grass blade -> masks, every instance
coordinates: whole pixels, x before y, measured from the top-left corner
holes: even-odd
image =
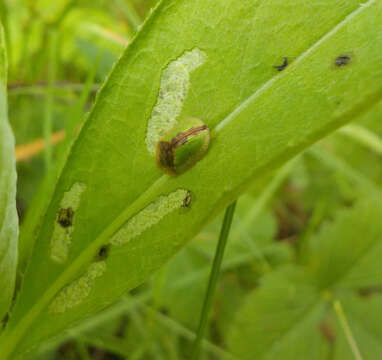
[[[207,291],[205,297],[200,320],[199,326],[193,348],[191,359],[194,360],[198,360],[200,355],[201,345],[206,329],[208,322],[209,314],[211,309],[219,275],[221,266],[228,237],[236,205],[236,200],[226,210],[214,259],[210,275]]]

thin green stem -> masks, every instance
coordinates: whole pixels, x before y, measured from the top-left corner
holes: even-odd
[[[65,6],[54,21],[49,24],[52,28],[57,29],[72,9],[73,8],[74,8],[76,4],[76,0],[72,0],[68,2],[67,2]]]
[[[361,360],[363,359],[360,352],[357,344],[351,330],[341,304],[339,300],[335,300],[333,304],[333,307],[337,316],[341,326],[345,334],[347,341],[356,360]]]
[[[16,83],[12,84],[8,84],[8,93],[13,96],[28,95],[36,96],[41,95],[45,95],[47,91],[48,84],[43,83],[31,84]],[[67,97],[69,98],[73,96],[73,92],[82,92],[85,86],[87,86],[86,83],[74,83],[56,82],[54,87],[55,91],[55,97]],[[91,92],[95,92],[99,90],[101,84],[94,84],[90,89]]]
[[[91,68],[89,72],[77,102],[72,110],[71,118],[68,122],[65,129],[67,135],[63,147],[65,153],[70,147],[70,145],[74,138],[75,129],[79,124],[84,116],[84,110],[86,103],[89,99],[89,95],[94,84],[98,67],[103,53],[99,51],[95,59],[94,64]]]
[[[68,2],[63,10],[56,20],[48,26],[48,77],[48,85],[46,93],[46,100],[44,121],[43,130],[45,142],[45,169],[48,174],[52,167],[52,148],[51,139],[53,123],[54,99],[55,87],[57,74],[58,52],[58,27],[75,4],[75,0],[72,0]]]
[[[382,141],[381,137],[368,129],[362,126],[354,124],[350,124],[340,129],[339,128],[339,133],[347,136],[353,140],[358,142],[368,148],[372,151],[379,155],[382,155]]]
[[[306,153],[312,156],[320,161],[328,167],[340,172],[347,176],[348,178],[356,184],[366,189],[370,192],[371,191],[375,194],[381,195],[381,191],[375,183],[358,171],[350,166],[341,158],[336,155],[330,153],[322,147],[316,145],[316,146],[309,148]]]
[[[155,317],[156,321],[175,333],[175,334],[184,338],[190,341],[195,340],[196,336],[193,332],[185,327],[175,320],[144,304],[142,306],[146,313],[151,314]],[[235,356],[223,349],[215,345],[208,341],[204,341],[203,348],[204,346],[205,350],[214,355],[216,358],[230,360],[238,360]]]
[[[311,216],[307,225],[300,236],[296,239],[296,247],[298,258],[298,262],[304,263],[306,255],[308,252],[309,246],[309,242],[324,216],[325,215],[326,203],[322,198],[314,208],[312,216]]]
[[[86,344],[94,347],[108,351],[120,356],[124,357],[128,356],[130,348],[129,350],[124,341],[112,336],[88,335],[81,335],[80,340]]]
[[[138,344],[137,347],[136,347],[129,352],[129,359],[132,360],[138,360],[143,359],[146,351],[146,346],[141,344]]]
[[[207,325],[210,311],[220,271],[221,266],[228,237],[236,205],[236,201],[227,207],[224,218],[214,259],[210,275],[209,282],[206,295],[205,296],[202,312],[196,338],[193,345],[193,349],[191,359],[195,360],[199,359],[201,348],[201,343],[203,339]]]
[[[265,208],[288,177],[294,168],[299,158],[300,157],[296,157],[287,162],[286,164],[276,171],[270,182],[262,192],[256,200],[251,208],[246,215],[243,220],[243,227],[248,227],[248,225],[254,222]]]
[[[44,160],[45,164],[45,169],[47,173],[50,170],[52,165],[52,146],[51,142],[52,128],[53,119],[54,101],[54,90],[56,79],[57,57],[57,32],[55,29],[51,29],[49,36],[49,41],[48,76],[48,85],[46,93],[46,99],[44,121],[43,129],[45,144]]]
[[[136,328],[138,332],[142,339],[143,345],[144,343],[146,347],[150,353],[153,359],[157,358],[159,353],[158,349],[158,345],[153,341],[152,342],[152,337],[150,331],[147,331],[146,323],[142,318],[141,313],[136,310],[137,309],[132,309],[129,313],[131,319],[135,325]]]
[[[246,230],[250,224],[254,223],[258,217],[264,210],[275,194],[288,177],[298,161],[299,157],[296,157],[288,162],[277,171],[270,182],[256,199],[247,214],[242,220],[239,226],[233,229],[233,236],[240,234],[242,238],[246,243],[249,249],[261,262],[263,271],[270,271],[272,267],[260,249],[256,245]]]
[[[87,347],[82,341],[78,340],[75,344],[76,346],[77,352],[80,360],[91,360],[91,358],[88,350]]]
[[[125,16],[127,20],[133,31],[134,32],[136,32],[138,28],[141,24],[141,19],[140,17],[133,6],[130,2],[130,0],[115,0],[116,3],[119,7]]]
[[[12,50],[10,34],[9,17],[9,12],[7,3],[1,0],[0,5],[0,22],[2,23],[4,30],[5,39],[7,56],[8,62],[8,66],[10,69],[11,64],[13,64],[12,57]]]
[[[68,330],[59,336],[50,341],[46,342],[40,346],[35,355],[36,358],[42,357],[43,354],[57,347],[64,342],[77,339],[94,329],[108,322],[115,320],[125,313],[129,313],[132,309],[136,309],[144,302],[150,299],[150,294],[147,292],[133,297],[129,295],[126,296],[120,301],[110,307],[91,317],[81,322],[76,326]]]

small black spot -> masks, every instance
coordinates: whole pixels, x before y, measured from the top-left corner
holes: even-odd
[[[283,71],[288,65],[288,58],[286,57],[284,57],[284,60],[282,64],[280,65],[274,65],[273,67],[277,69],[279,71]]]
[[[102,261],[106,259],[107,259],[108,256],[110,251],[110,245],[103,245],[99,250],[96,259],[98,261]]]
[[[339,67],[348,65],[351,59],[351,56],[349,55],[344,54],[339,56],[335,59],[335,65]]]
[[[374,295],[380,295],[382,292],[382,287],[380,286],[376,286],[374,287],[370,287],[362,288],[358,289],[358,292],[360,296],[366,297]]]
[[[191,196],[191,192],[189,191],[188,191],[186,196],[183,201],[182,206],[182,207],[186,207],[186,208],[190,207],[192,198]]]
[[[66,228],[72,226],[73,222],[74,212],[72,208],[70,207],[68,208],[63,208],[59,209],[57,221],[62,227]]]
[[[169,315],[170,312],[168,308],[164,306],[162,306],[159,308],[159,312],[166,316]]]

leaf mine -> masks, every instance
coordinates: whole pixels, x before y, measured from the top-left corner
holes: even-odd
[[[162,72],[161,82],[157,101],[152,111],[151,118],[149,119],[146,137],[146,143],[148,151],[154,155],[156,145],[159,140],[168,130],[174,126],[181,111],[189,90],[190,84],[190,73],[200,66],[206,61],[207,55],[197,47],[192,50],[187,51],[177,59],[171,62]]]
[[[110,243],[113,245],[123,245],[141,234],[146,230],[159,222],[167,215],[175,210],[185,206],[185,202],[188,206],[191,202],[190,192],[188,190],[180,189],[165,196],[161,196],[154,202],[150,204],[136,215],[130,219],[125,224],[112,238]]]
[[[72,239],[72,235],[74,228],[75,214],[80,204],[81,196],[86,188],[85,184],[75,183],[68,192],[65,192],[61,201],[57,215],[51,240],[50,255],[52,260],[58,263],[65,263],[67,259]]]
[[[106,270],[106,265],[105,261],[98,261],[90,264],[85,274],[62,289],[53,300],[49,307],[49,311],[53,314],[59,314],[63,313],[72,308],[81,304],[89,295],[93,286],[95,279],[103,275]]]

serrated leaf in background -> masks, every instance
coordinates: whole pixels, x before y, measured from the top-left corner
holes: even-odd
[[[332,222],[325,224],[318,235],[311,241],[308,265],[310,271],[314,276],[319,287],[336,290],[349,288],[354,289],[378,286],[382,285],[382,270],[380,260],[382,256],[382,224],[380,220],[382,212],[382,203],[378,198],[362,200],[351,209],[342,210]]]
[[[278,358],[294,360],[316,359],[321,360],[326,351],[324,339],[320,332],[319,327],[328,306],[320,297],[310,278],[305,274],[303,270],[296,267],[284,268],[265,277],[259,287],[247,295],[242,306],[238,311],[229,335],[228,340],[230,350],[241,359],[249,359],[270,360]]]
[[[378,291],[365,296],[361,296],[353,294],[348,294],[340,297],[344,313],[348,322],[352,335],[361,355],[363,360],[378,360],[382,358],[382,347],[381,343],[382,333],[382,324],[380,320],[382,315],[382,298]],[[354,354],[345,335],[344,330],[341,326],[335,314],[333,314],[335,329],[335,345],[333,353],[333,360],[346,360],[354,358]]]

